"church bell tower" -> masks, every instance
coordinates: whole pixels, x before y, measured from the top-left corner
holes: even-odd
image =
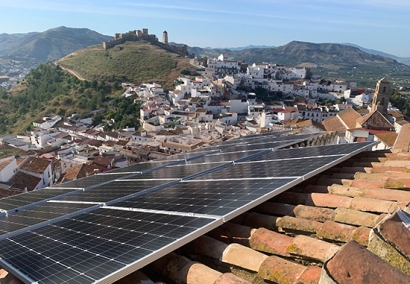
[[[390,82],[385,78],[381,78],[377,83],[376,88],[373,99],[371,109],[372,111],[377,110],[384,115],[387,115],[387,110],[389,102],[390,88]]]

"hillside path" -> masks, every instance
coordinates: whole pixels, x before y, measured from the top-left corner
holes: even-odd
[[[80,74],[73,70],[63,67],[60,65],[58,65],[61,69],[66,71],[75,76],[80,80],[82,81],[87,80],[80,75]]]

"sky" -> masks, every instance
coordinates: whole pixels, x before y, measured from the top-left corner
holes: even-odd
[[[318,43],[351,43],[402,57],[410,57],[410,0],[280,0],[209,0],[205,1],[165,0],[109,0],[0,0],[0,33],[15,33],[40,32],[60,26],[76,28],[87,28],[106,35],[147,28],[150,34],[155,34],[161,40],[163,31],[167,31],[170,42],[182,43],[192,46],[219,48],[220,47],[241,47],[251,45],[282,46],[294,40]]]

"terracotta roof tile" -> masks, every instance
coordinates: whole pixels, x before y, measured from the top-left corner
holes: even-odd
[[[354,128],[358,127],[356,125],[356,120],[362,117],[361,116],[359,113],[358,113],[352,108],[348,108],[338,113],[337,116],[341,119],[348,129]]]
[[[343,132],[343,134],[346,130],[346,128],[337,116],[336,116],[329,118],[322,121],[322,125],[325,127],[326,131],[334,131]]]
[[[330,258],[339,250],[339,246],[315,238],[302,235],[298,235],[293,239],[291,244],[288,246],[287,251],[289,253],[303,258],[308,259],[324,262]]]
[[[113,162],[114,158],[108,157],[103,157],[97,156],[99,157],[95,157],[94,161],[93,159],[93,164],[95,164],[99,166],[106,167],[106,168],[110,166]]]
[[[406,219],[410,219],[410,214],[404,212],[396,211],[395,213],[388,217],[384,220],[375,228],[378,232],[388,243],[393,245],[399,252],[407,257],[407,259],[410,259],[410,245],[409,247],[410,239],[410,231],[405,225]],[[409,269],[406,273],[410,273]]]
[[[409,283],[410,279],[410,276],[405,274],[398,269],[394,268],[383,260],[353,241],[351,241],[341,248],[337,254],[329,261],[325,265],[326,269],[323,270],[323,278],[333,279],[338,283]]]
[[[0,185],[0,198],[3,198],[11,196],[22,193],[24,190],[25,189],[15,188],[11,186],[7,185],[5,186],[8,188],[2,188]]]
[[[260,251],[272,254],[288,257],[291,255],[287,252],[287,248],[292,244],[293,238],[284,234],[279,233],[263,228],[258,228],[252,235],[249,241],[251,248]]]
[[[12,183],[12,187],[14,188],[18,188],[24,190],[26,187],[28,191],[30,191],[34,190],[41,180],[41,178],[36,177],[26,173],[18,171],[9,181],[9,183]]]
[[[95,170],[97,170],[97,172],[101,172],[102,167],[95,165],[79,164],[81,165],[75,165],[71,167],[66,169],[61,175],[59,179],[56,183],[62,183],[66,182],[71,181],[93,175],[95,174]]]
[[[310,283],[318,283],[321,273],[320,268],[314,269],[316,268],[307,267],[301,264],[296,263],[276,256],[270,256],[262,265],[260,269],[258,274],[265,280],[272,281],[275,283],[298,283],[298,280],[301,280],[305,278],[309,278]]]
[[[47,168],[51,163],[50,161],[44,158],[41,158],[32,157],[28,158],[21,167],[22,170],[24,170],[36,173],[40,173],[40,174],[44,173]]]
[[[26,156],[35,154],[35,152],[31,151],[25,151],[19,148],[14,147],[4,144],[2,145],[0,145],[0,158],[6,157],[12,154],[16,156]]]
[[[410,143],[409,139],[410,135],[410,124],[407,124],[403,126],[399,134],[393,147],[393,150],[396,151],[404,151],[408,152],[410,149]]]
[[[396,118],[403,118],[404,116],[405,115],[401,113],[396,111],[391,111],[389,112],[388,113],[388,114]]]
[[[227,263],[244,268],[248,270],[258,272],[262,264],[268,257],[268,256],[252,249],[239,244],[231,243],[233,244],[228,245],[226,249],[223,252],[221,261]],[[247,257],[241,257],[245,255]]]

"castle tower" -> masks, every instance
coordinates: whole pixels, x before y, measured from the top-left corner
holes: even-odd
[[[385,78],[381,78],[377,83],[375,93],[373,98],[372,105],[371,109],[372,111],[377,110],[384,115],[387,115],[387,110],[389,101],[390,89],[390,82]]]
[[[162,43],[168,45],[168,36],[167,31],[164,31],[162,37]]]

